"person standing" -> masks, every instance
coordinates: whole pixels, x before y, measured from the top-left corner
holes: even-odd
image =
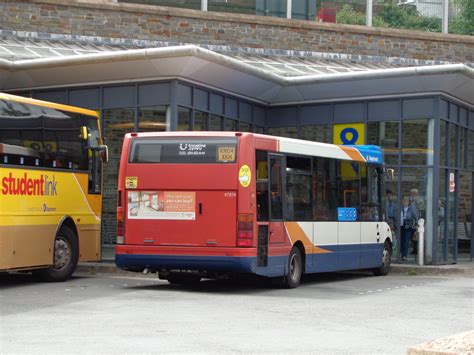
[[[414,204],[410,204],[409,196],[404,196],[402,199],[402,207],[400,215],[401,239],[401,243],[402,261],[406,261],[408,254],[410,241],[412,238],[416,230],[416,226],[418,219],[418,212]]]
[[[396,200],[394,195],[392,191],[388,189],[386,191],[386,206],[387,220],[391,228],[393,229],[396,224]]]

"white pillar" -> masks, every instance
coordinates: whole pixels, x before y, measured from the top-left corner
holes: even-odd
[[[287,19],[291,19],[292,17],[292,0],[287,0]]]
[[[443,10],[442,14],[443,18],[442,19],[442,32],[444,33],[448,33],[448,29],[449,13],[449,0],[443,0]]]
[[[372,27],[372,16],[373,4],[373,0],[366,0],[366,25],[370,27]]]
[[[424,237],[425,233],[424,226],[424,219],[420,218],[418,222],[418,230],[417,228],[418,236],[418,265],[422,266],[423,264],[424,266]]]
[[[208,11],[208,0],[201,0],[201,10],[204,11]]]

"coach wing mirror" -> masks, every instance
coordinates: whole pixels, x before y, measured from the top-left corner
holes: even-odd
[[[88,128],[85,126],[83,126],[81,127],[80,138],[83,140],[87,141],[89,139],[89,135]]]
[[[108,147],[107,145],[99,145],[98,150],[99,148],[101,159],[104,162],[108,162],[109,158],[109,154]]]

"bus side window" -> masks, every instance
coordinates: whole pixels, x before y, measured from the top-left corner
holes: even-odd
[[[257,150],[256,155],[256,162],[257,180],[256,184],[257,204],[257,221],[269,221],[269,205],[268,182],[268,175],[267,152]]]
[[[270,188],[271,206],[270,204],[271,212],[271,220],[283,220],[282,193],[282,157],[270,157]]]
[[[311,192],[311,160],[310,158],[287,155],[286,160],[286,186],[285,190],[286,196],[285,220],[290,221],[312,221],[312,212],[311,207],[312,203]]]
[[[360,165],[361,191],[361,220],[366,221],[380,221],[381,213],[380,205],[379,200],[379,180],[377,168],[373,166],[369,165]]]
[[[357,212],[357,220],[360,220],[360,197],[361,193],[359,175],[359,164],[355,162],[351,161],[338,161],[338,195],[339,207],[352,208],[356,208]]]

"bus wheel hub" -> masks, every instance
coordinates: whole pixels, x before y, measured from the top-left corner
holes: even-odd
[[[54,267],[56,269],[60,269],[67,265],[69,263],[71,256],[71,252],[69,244],[63,239],[58,237],[55,241],[55,246]]]

